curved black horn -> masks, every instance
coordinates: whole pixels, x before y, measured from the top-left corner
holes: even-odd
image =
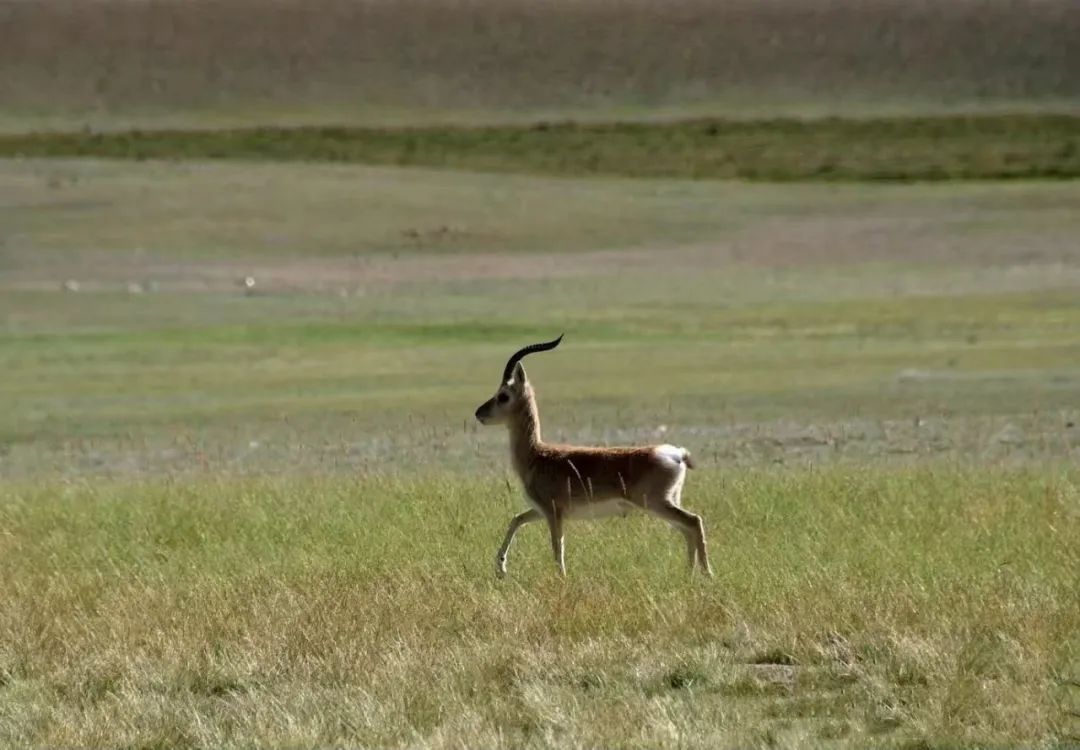
[[[502,382],[507,384],[512,378],[513,372],[515,367],[520,360],[527,355],[532,353],[551,350],[557,347],[563,338],[563,333],[557,338],[548,342],[529,345],[521,349],[511,356],[506,365],[503,375]]]

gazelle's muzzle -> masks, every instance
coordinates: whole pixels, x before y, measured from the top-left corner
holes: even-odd
[[[486,424],[487,420],[490,416],[491,406],[491,400],[482,404],[476,410],[474,414],[477,420],[482,424]]]

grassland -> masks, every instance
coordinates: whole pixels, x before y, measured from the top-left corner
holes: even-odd
[[[539,6],[529,0],[312,0],[192,2],[185,0],[48,0],[44,2],[5,1],[0,6],[0,129],[19,132],[42,129],[344,124],[480,123],[564,119],[709,116],[808,116],[1076,109],[1080,96],[1080,14],[1071,0],[952,0],[945,2],[754,0],[677,0],[659,5],[648,0],[583,0]]]
[[[1075,181],[828,185],[547,177],[336,165],[24,159],[0,165],[0,401],[0,576],[0,744],[19,746],[203,747],[298,746],[842,747],[1067,746],[1080,740],[1080,595],[1078,589],[1080,402],[1080,188]],[[565,347],[530,362],[549,438],[609,443],[665,439],[689,446],[700,460],[684,499],[706,519],[717,579],[687,580],[675,535],[644,517],[570,528],[567,581],[556,578],[542,535],[525,530],[511,554],[509,581],[493,579],[493,550],[518,503],[505,457],[505,434],[469,421],[514,345],[566,329]]]
[[[998,116],[799,121],[788,120],[758,121],[697,120],[665,123],[557,124],[473,128],[449,127],[367,129],[331,127],[280,129],[47,133],[0,136],[0,156],[43,157],[94,157],[136,159],[217,159],[319,161],[568,175],[607,175],[637,177],[730,178],[779,181],[810,180],[871,181],[977,179],[1070,178],[1080,177],[1080,118],[1061,115]]]
[[[539,535],[524,537],[512,556],[512,581],[494,581],[490,553],[513,502],[495,476],[411,479],[394,466],[394,477],[170,480],[5,486],[1,495],[7,606],[2,610],[0,736],[7,745],[182,747],[297,746],[669,746],[674,747],[1051,745],[1071,737],[1069,665],[1076,655],[1077,475],[1072,471],[922,469],[918,470],[707,471],[695,480],[691,503],[710,519],[718,578],[688,583],[674,534],[640,519],[576,529],[570,538],[570,579],[556,580]]]
[[[539,5],[528,0],[233,0],[211,3],[182,0],[0,1],[0,747],[332,747],[1061,748],[1080,746],[1080,188],[1080,14],[1071,0],[929,2],[758,0],[589,0]],[[521,502],[506,459],[506,434],[471,420],[512,348],[565,331],[563,347],[528,361],[549,439],[609,444],[665,440],[688,446],[699,460],[683,499],[706,520],[716,579],[687,578],[677,537],[644,516],[570,527],[567,580],[557,578],[542,532],[526,528],[511,551],[508,580],[494,579],[494,549]]]

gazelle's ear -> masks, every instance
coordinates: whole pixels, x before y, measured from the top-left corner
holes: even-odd
[[[524,368],[520,361],[515,364],[513,372],[513,384],[516,389],[521,390],[527,382],[527,376]]]

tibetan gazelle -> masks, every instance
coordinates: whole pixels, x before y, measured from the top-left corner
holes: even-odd
[[[705,573],[711,576],[702,518],[681,507],[681,492],[688,468],[695,466],[687,449],[670,445],[607,448],[551,444],[542,441],[536,397],[520,361],[528,354],[555,349],[563,336],[552,341],[524,347],[508,359],[497,393],[475,410],[475,417],[484,425],[505,424],[509,431],[512,464],[522,483],[530,508],[512,518],[496,558],[496,575],[505,576],[508,550],[520,526],[543,519],[548,525],[554,555],[560,574],[564,575],[564,521],[626,514],[637,508],[663,519],[684,535],[691,572],[697,562]]]

